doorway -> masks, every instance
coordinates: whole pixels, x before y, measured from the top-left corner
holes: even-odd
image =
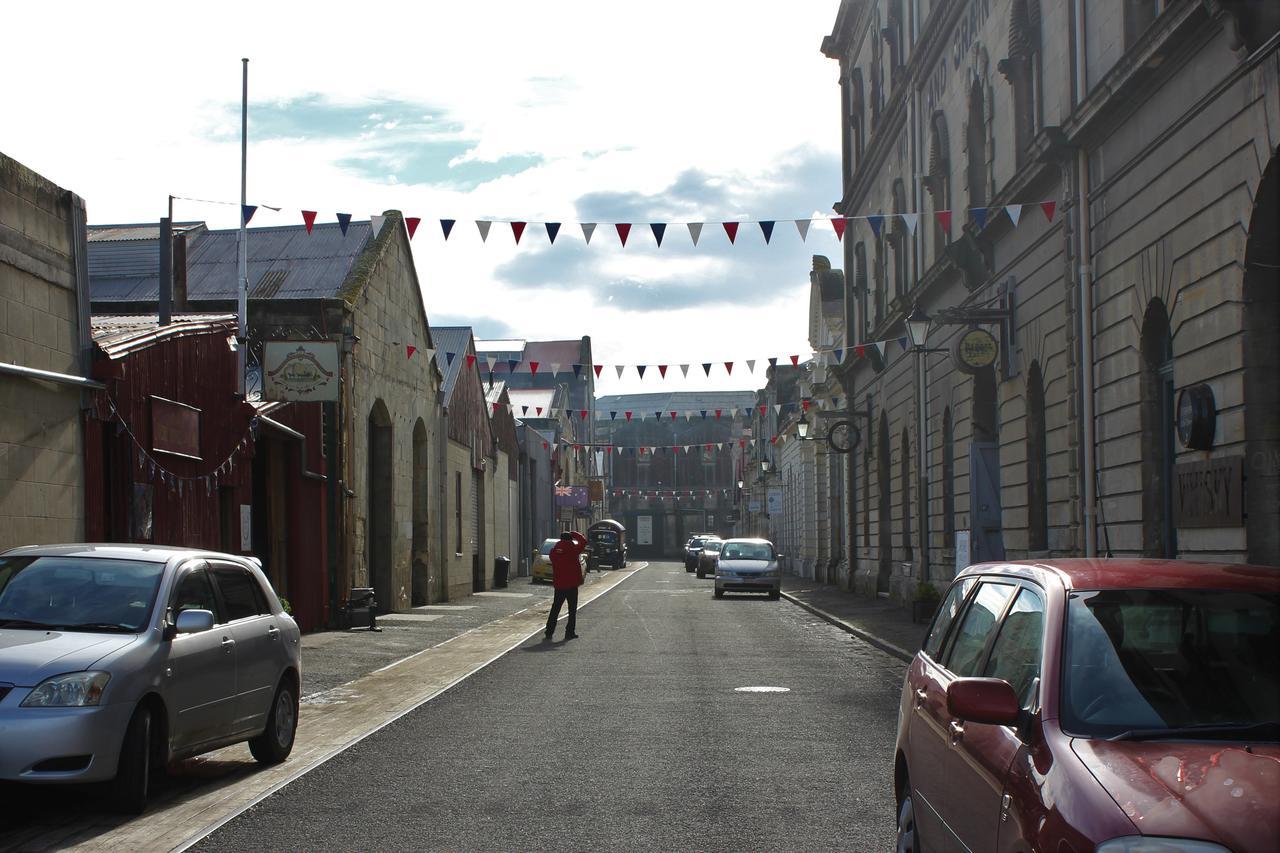
[[[420,417],[415,424],[413,436],[413,467],[411,508],[412,520],[411,573],[412,607],[430,604],[428,480],[428,458],[429,452],[427,431],[423,421]]]
[[[970,505],[972,562],[978,562],[1005,560],[1002,522],[1000,451],[996,380],[994,366],[988,366],[975,373],[972,407],[972,439],[970,447]]]
[[[887,415],[882,411],[879,424],[877,441],[879,505],[878,509],[879,563],[876,588],[877,594],[888,594],[892,572],[891,489],[890,482],[891,470],[889,429]]]
[[[392,541],[394,526],[393,480],[393,429],[389,412],[380,398],[371,409],[367,425],[368,450],[366,488],[368,498],[366,520],[366,533],[368,577],[373,587],[381,612],[387,612],[395,609],[392,563]]]
[[[1280,267],[1280,248],[1275,235],[1280,232],[1280,180],[1277,150],[1263,173],[1251,219],[1245,253],[1244,302],[1247,307],[1244,313],[1245,348],[1244,355],[1244,379],[1247,492],[1246,531],[1249,563],[1280,566],[1280,384],[1275,380],[1280,371],[1280,335],[1275,334],[1280,325],[1280,290],[1277,286],[1277,271]]]

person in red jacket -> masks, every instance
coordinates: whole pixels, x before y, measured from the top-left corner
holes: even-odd
[[[553,573],[554,598],[544,634],[548,640],[552,638],[562,604],[568,602],[568,613],[565,640],[576,638],[576,613],[579,587],[583,584],[583,574],[579,558],[588,545],[587,538],[577,531],[562,532],[559,542],[551,548],[550,557]]]

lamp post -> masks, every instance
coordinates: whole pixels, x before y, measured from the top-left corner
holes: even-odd
[[[905,322],[909,341],[916,354],[917,406],[917,445],[916,462],[917,470],[918,528],[920,563],[920,580],[929,581],[928,522],[927,430],[926,406],[927,402],[926,346],[931,319],[916,303]]]
[[[810,425],[807,417],[807,413],[802,413],[801,417],[797,425],[797,435],[799,439],[806,440],[808,436]]]

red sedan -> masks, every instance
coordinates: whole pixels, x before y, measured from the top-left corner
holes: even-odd
[[[974,565],[957,576],[907,674],[899,711],[895,769],[899,851],[1052,851],[1056,853],[1247,853],[1280,850],[1280,571],[1272,567],[1133,559],[1066,559],[1049,562]]]

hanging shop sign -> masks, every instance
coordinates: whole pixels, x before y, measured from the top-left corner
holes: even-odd
[[[292,402],[337,401],[339,390],[339,349],[336,341],[289,341],[265,341],[263,370],[264,388],[263,398],[269,401]]]
[[[767,504],[767,514],[772,515],[781,514],[783,510],[783,491],[781,487],[775,486],[768,487],[766,498]]]
[[[1183,528],[1238,527],[1243,525],[1243,457],[1236,456],[1200,462],[1177,464],[1174,474],[1174,511],[1177,525]]]
[[[957,368],[964,372],[973,374],[991,366],[995,363],[999,354],[999,345],[995,337],[985,329],[971,328],[960,336],[953,348],[953,359]]]
[[[150,402],[152,437],[152,450],[194,460],[201,460],[200,449],[200,420],[201,410],[185,404],[152,395]]]

